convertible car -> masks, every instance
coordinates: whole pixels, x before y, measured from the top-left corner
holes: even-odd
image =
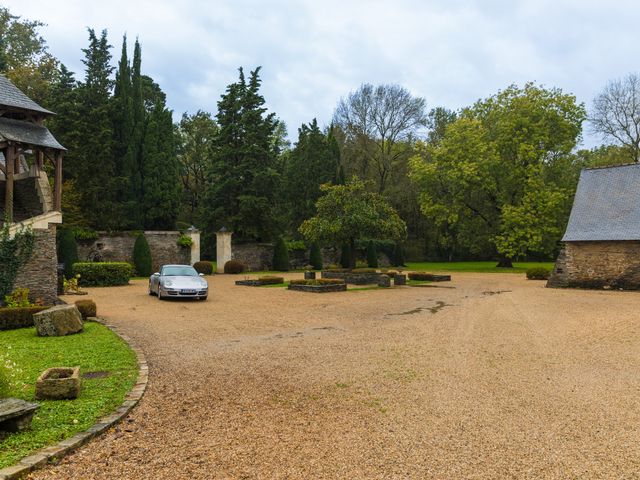
[[[201,300],[206,300],[208,295],[208,283],[193,267],[186,265],[164,265],[159,272],[152,274],[149,279],[149,295],[156,295],[160,301],[167,298],[193,298]]]

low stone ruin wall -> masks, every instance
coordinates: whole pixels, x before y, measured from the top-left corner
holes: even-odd
[[[633,290],[640,290],[640,241],[592,241],[590,242],[567,242],[559,255],[547,286],[554,288],[591,288],[598,289],[607,288]]]
[[[21,288],[29,288],[29,297],[32,302],[41,301],[47,305],[52,305],[57,299],[57,262],[56,239],[56,227],[52,226],[47,229],[34,229],[33,232],[35,236],[33,252],[26,264],[19,269],[14,285],[14,289]]]
[[[101,232],[98,239],[86,241],[82,240],[78,241],[78,256],[80,262],[96,262],[100,261],[111,262],[133,262],[133,251],[136,238],[136,232],[125,232],[107,233]],[[177,231],[146,231],[144,233],[150,248],[153,268],[156,272],[162,264],[191,264],[191,248],[179,246],[177,242],[181,234]]]
[[[343,279],[347,284],[360,285],[377,284],[379,281],[382,274],[380,273],[359,273],[341,272],[321,271],[321,278],[334,279]]]

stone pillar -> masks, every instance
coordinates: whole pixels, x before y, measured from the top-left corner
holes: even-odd
[[[217,250],[216,248],[217,256],[216,254],[217,262],[217,273],[224,273],[224,266],[228,261],[232,259],[232,244],[231,242],[232,232],[227,231],[225,227],[223,227],[216,233],[217,239]]]
[[[190,265],[194,265],[195,263],[200,261],[200,232],[196,227],[192,226],[187,230],[186,235],[190,237],[192,241],[191,250]]]

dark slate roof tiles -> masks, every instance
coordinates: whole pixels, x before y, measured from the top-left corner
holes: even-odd
[[[48,115],[53,115],[53,112],[45,109],[32,100],[20,90],[10,81],[4,76],[0,74],[0,105],[7,106],[40,113]]]
[[[563,241],[593,241],[640,240],[640,163],[602,168],[584,169],[581,173],[570,217]]]
[[[34,124],[22,121],[0,117],[0,140],[8,140],[30,145],[51,148],[59,150],[66,150],[54,137],[47,128]]]

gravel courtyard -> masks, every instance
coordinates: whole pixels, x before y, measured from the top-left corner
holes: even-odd
[[[553,290],[517,274],[455,274],[453,282],[431,286],[312,295],[275,288],[235,287],[233,276],[209,276],[211,295],[207,302],[162,302],[146,295],[146,282],[138,281],[127,287],[88,289],[102,316],[118,326],[144,349],[150,366],[150,385],[144,398],[128,420],[63,461],[29,477],[36,479],[241,479],[466,478],[640,478],[640,293]]]

